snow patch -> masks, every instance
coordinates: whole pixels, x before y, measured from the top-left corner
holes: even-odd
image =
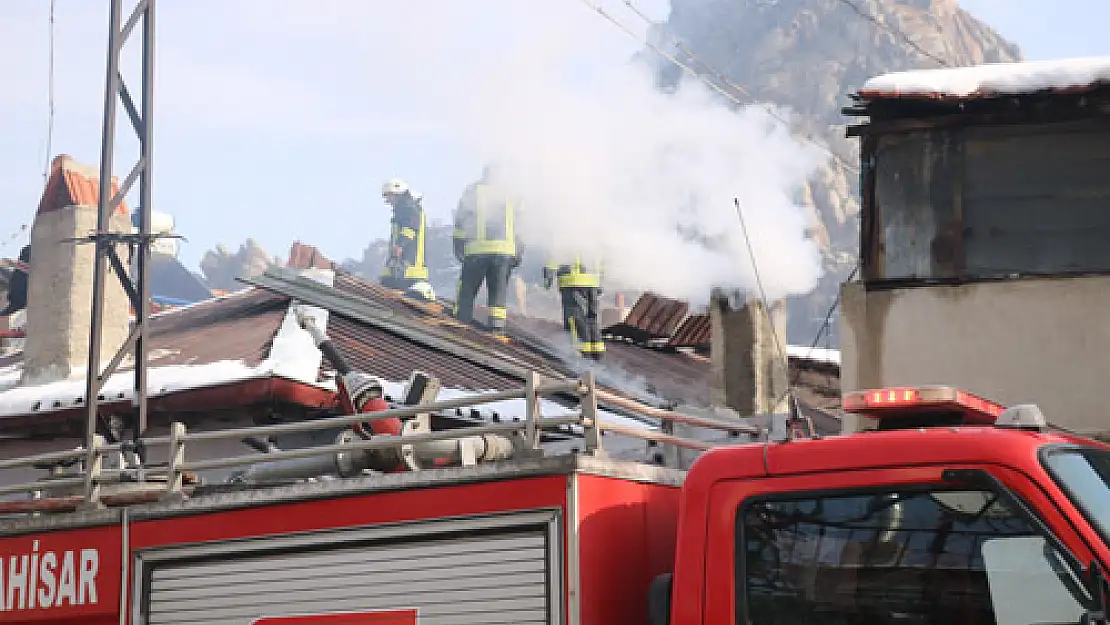
[[[20,366],[0,370],[0,384],[10,384],[8,389],[0,393],[0,417],[22,415],[60,410],[84,406],[85,379],[65,380],[37,386],[18,387]],[[220,361],[202,365],[175,365],[149,368],[147,382],[148,396],[152,397],[186,390],[270,376],[269,372],[259,367],[249,367],[240,361]],[[107,381],[100,394],[109,402],[131,400],[134,395],[134,371],[115,373]]]
[[[840,350],[803,346],[791,345],[787,345],[786,349],[788,357],[828,364],[835,364],[839,366],[841,363],[841,354]]]
[[[938,95],[954,97],[965,97],[975,94],[1001,94],[1012,95],[1027,94],[1048,89],[1084,87],[1099,82],[1110,82],[1110,57],[1103,56],[1029,62],[984,64],[972,67],[898,72],[881,75],[868,80],[859,91],[865,95]]]
[[[315,383],[322,360],[322,354],[316,346],[310,334],[300,326],[297,320],[298,311],[313,319],[317,326],[326,332],[329,311],[320,307],[291,304],[274,339],[267,360],[262,364],[269,366],[275,375],[309,383]],[[334,282],[334,271],[321,269],[312,269],[299,272],[304,276],[330,287]]]

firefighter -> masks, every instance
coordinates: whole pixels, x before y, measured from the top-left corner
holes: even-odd
[[[568,263],[548,262],[543,271],[545,288],[549,290],[556,281],[561,296],[564,327],[570,335],[572,343],[583,357],[595,360],[601,360],[605,347],[601,335],[599,322],[602,269],[601,262],[584,262],[580,254]]]
[[[380,283],[389,288],[405,291],[415,283],[428,280],[428,270],[425,264],[425,231],[426,219],[420,195],[412,192],[404,181],[399,179],[391,179],[382,186],[382,198],[392,207],[391,228],[387,260],[381,274]]]
[[[515,230],[515,220],[518,216],[519,203],[501,183],[496,165],[489,165],[484,168],[482,178],[466,188],[458,204],[454,220],[453,246],[455,257],[462,265],[455,305],[455,318],[468,323],[473,322],[473,310],[475,298],[482,284],[486,283],[489,327],[496,334],[503,335],[507,320],[506,304],[510,277],[513,270],[521,264],[523,245]]]

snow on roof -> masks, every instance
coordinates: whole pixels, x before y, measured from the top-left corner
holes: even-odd
[[[291,304],[274,338],[267,358],[255,367],[238,360],[223,360],[204,364],[152,366],[148,368],[148,396],[153,397],[189,390],[261,378],[280,377],[323,388],[331,387],[317,382],[322,355],[316,347],[310,334],[298,325],[295,317],[297,309],[314,318],[319,327],[326,328],[328,311],[314,307]],[[0,417],[22,415],[73,408],[84,404],[85,377],[31,386],[19,386],[22,364],[0,369]],[[134,370],[114,373],[105,383],[101,393],[109,401],[132,400],[134,393]],[[307,276],[330,285],[334,273],[325,270],[315,270]]]
[[[270,369],[264,366],[250,367],[240,361],[220,361],[201,365],[176,365],[148,368],[148,396],[153,397],[180,391],[271,376]],[[0,376],[0,385],[7,384],[9,389],[0,391],[0,417],[15,416],[73,408],[84,405],[85,378],[69,379],[35,386],[15,386],[20,379],[17,374]],[[114,374],[106,381],[101,392],[107,401],[129,400],[133,397],[134,371],[126,371]]]
[[[967,67],[898,72],[881,75],[868,80],[860,90],[860,95],[874,97],[923,96],[930,97],[966,98],[973,96],[1014,95],[1029,94],[1045,90],[1064,90],[1088,88],[1097,83],[1110,83],[1110,56],[1026,62],[986,64]]]
[[[817,362],[840,365],[841,363],[841,354],[840,350],[804,346],[788,345],[786,349],[788,357]]]

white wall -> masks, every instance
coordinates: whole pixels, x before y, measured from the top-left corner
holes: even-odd
[[[1110,430],[1110,404],[1107,400],[1110,382],[1110,277],[1098,277],[1027,279],[948,287],[922,287],[866,292],[858,282],[843,286],[841,310],[842,352],[841,382],[843,391],[898,385],[949,384],[1004,404],[1037,403],[1050,421],[1090,434]]]

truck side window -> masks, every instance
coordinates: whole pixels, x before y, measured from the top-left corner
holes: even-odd
[[[1028,625],[1032,623],[1079,623],[1089,601],[1075,571],[1030,522],[986,491],[915,490],[842,494],[794,499],[773,498],[744,502],[737,516],[737,623],[756,625],[861,625],[866,624],[935,625]]]

